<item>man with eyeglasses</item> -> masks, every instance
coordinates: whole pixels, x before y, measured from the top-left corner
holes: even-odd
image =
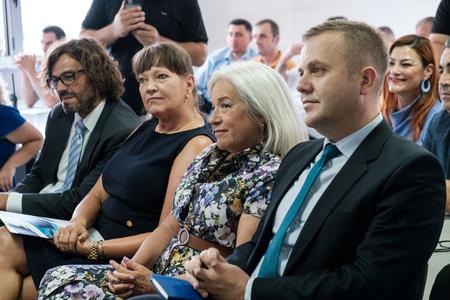
[[[0,210],[52,217],[62,219],[69,219],[76,206],[91,189],[100,175],[104,166],[130,132],[140,124],[139,117],[119,98],[123,92],[122,77],[116,63],[97,42],[91,39],[70,40],[58,46],[50,53],[43,72],[48,87],[61,101],[52,109],[47,120],[44,145],[38,158],[29,174],[17,185],[15,192],[0,194]]]

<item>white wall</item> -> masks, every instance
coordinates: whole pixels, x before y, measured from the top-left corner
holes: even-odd
[[[253,24],[264,18],[271,18],[280,25],[281,36],[280,47],[285,50],[291,42],[300,40],[302,33],[312,26],[320,23],[330,16],[342,15],[353,20],[363,21],[374,26],[390,25],[397,37],[414,32],[416,22],[424,17],[435,15],[439,0],[198,0],[201,8],[209,39],[209,51],[225,46],[225,41],[228,22],[234,18],[245,18]]]

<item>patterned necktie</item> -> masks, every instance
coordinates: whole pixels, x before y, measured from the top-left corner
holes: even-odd
[[[82,118],[75,124],[75,133],[72,138],[69,151],[69,155],[67,171],[65,180],[63,185],[58,191],[62,192],[70,188],[74,179],[83,146],[84,134],[87,129],[83,123]]]
[[[258,277],[266,277],[273,278],[278,277],[277,271],[281,247],[288,229],[298,213],[303,202],[308,194],[316,179],[320,173],[324,165],[332,158],[337,156],[341,153],[336,146],[331,144],[327,144],[320,159],[314,164],[305,180],[303,185],[283,220],[283,221],[275,235],[273,237],[265,254],[259,273]]]

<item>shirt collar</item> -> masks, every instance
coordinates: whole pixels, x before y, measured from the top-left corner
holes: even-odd
[[[334,143],[336,146],[347,159],[350,157],[361,143],[377,125],[381,123],[383,118],[380,112],[375,118],[366,125],[360,129]],[[333,143],[326,137],[324,141],[324,146],[329,143]]]
[[[246,61],[250,59],[253,55],[252,54],[252,49],[249,47],[247,47],[246,52],[240,57],[238,61]],[[230,61],[232,62],[235,61],[232,55],[231,50],[229,47],[228,50],[225,55],[225,58]]]
[[[78,120],[83,119],[83,123],[86,128],[87,128],[89,132],[92,132],[102,112],[105,105],[105,100],[102,100],[85,118],[81,118],[81,116],[77,113],[74,114],[74,123],[75,125],[77,121],[78,123]]]

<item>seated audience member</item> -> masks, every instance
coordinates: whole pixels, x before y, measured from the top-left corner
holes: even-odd
[[[450,17],[449,19],[450,11],[450,0],[441,0],[437,9],[435,17],[433,20],[433,23],[431,33],[429,37],[432,43],[436,62],[439,61],[441,57],[441,55],[445,48],[445,43],[450,36]]]
[[[15,63],[21,74],[21,96],[28,107],[32,107],[40,98],[44,102],[46,106],[51,107],[59,103],[59,99],[47,86],[43,85],[41,79],[39,78],[39,74],[41,66],[41,62],[37,62],[36,54],[22,54],[16,58]],[[65,33],[59,26],[48,26],[43,29],[41,42],[44,59],[47,55],[50,47],[54,42],[65,38]]]
[[[2,293],[12,298],[22,295],[34,295],[45,272],[53,267],[65,264],[106,262],[110,259],[133,255],[147,236],[157,227],[160,217],[166,216],[170,211],[171,201],[174,191],[187,167],[200,152],[212,142],[213,136],[202,116],[197,109],[194,78],[190,58],[186,51],[174,44],[162,43],[140,50],[133,59],[133,69],[140,84],[141,97],[147,110],[154,118],[145,122],[130,135],[121,147],[105,166],[104,171],[95,185],[75,210],[69,225],[60,228],[53,239],[54,245],[43,239],[10,234],[4,227],[1,231],[0,260],[10,262],[1,266],[0,281]],[[92,225],[96,228],[104,240],[94,241],[88,238],[87,231]]]
[[[394,132],[415,142],[420,144],[432,118],[435,114],[441,110],[441,105],[437,96],[437,77],[435,69],[436,65],[434,59],[431,43],[428,39],[414,35],[407,35],[396,40],[389,49],[389,65],[381,97],[381,110],[386,121],[390,125]]]
[[[395,40],[395,35],[393,31],[390,27],[386,26],[381,26],[376,29],[378,34],[381,38],[386,46],[387,49],[389,49]]]
[[[282,56],[281,52],[278,48],[278,44],[280,39],[280,35],[279,28],[277,23],[270,19],[264,19],[256,23],[253,34],[253,38],[257,46],[259,54],[251,60],[260,62],[270,66],[270,67],[275,68],[278,64]],[[288,70],[292,69],[295,65],[295,63],[288,59],[285,63]]]
[[[210,96],[208,93],[208,83],[213,73],[217,70],[224,66],[229,65],[237,61],[246,61],[257,55],[256,51],[249,47],[252,37],[252,26],[247,20],[241,19],[234,19],[228,24],[227,47],[218,49],[209,54],[204,64],[196,70],[195,75],[197,88],[202,99],[203,111],[207,113],[211,112],[211,103]]]
[[[409,299],[417,299],[427,262],[435,247],[443,224],[445,195],[442,169],[436,158],[424,149],[395,135],[384,122],[379,110],[378,99],[388,61],[387,53],[382,41],[371,27],[360,23],[345,21],[332,21],[314,27],[305,32],[299,71],[301,76],[298,86],[307,113],[306,123],[319,131],[326,138],[303,143],[293,148],[282,161],[276,177],[269,206],[251,241],[236,248],[226,261],[214,247],[203,251],[186,264],[187,278],[204,296],[208,295],[215,299]]]
[[[75,208],[91,189],[99,177],[105,164],[132,130],[138,126],[139,120],[135,113],[119,98],[123,91],[122,78],[115,62],[98,43],[90,39],[68,40],[55,48],[49,55],[43,70],[48,87],[58,96],[61,102],[52,109],[47,120],[44,144],[37,160],[31,170],[17,186],[14,193],[0,193],[0,210],[44,216],[69,220]]]
[[[5,97],[5,90],[0,83],[0,192],[8,192],[14,185],[14,177],[16,168],[25,164],[38,152],[42,144],[43,138],[41,133],[32,125],[24,119],[16,108],[7,105]],[[16,144],[21,144],[21,148],[16,151]]]
[[[296,67],[288,71],[287,62],[291,60],[295,55],[300,55],[303,44],[299,42],[295,43],[291,44],[280,60],[276,68],[276,69],[285,79],[291,92],[294,105],[296,112],[302,120],[304,120],[306,113],[303,107],[303,103],[300,99],[300,94],[297,90],[296,87],[299,80],[299,73]],[[310,127],[307,127],[308,135],[312,138],[321,138],[322,136],[314,129]]]
[[[427,131],[423,140],[423,146],[438,157],[444,169],[446,179],[447,193],[447,212],[450,212],[450,44],[447,43],[446,48],[443,53],[440,62],[439,68],[440,74],[439,87],[440,97],[443,106],[443,110],[436,114],[431,121]]]
[[[65,266],[49,270],[42,281],[40,295],[46,299],[70,298],[75,295],[68,292],[78,290],[87,291],[92,284],[101,286],[108,270],[115,268],[114,272],[108,271],[109,289],[122,298],[154,291],[148,279],[152,272],[174,276],[184,274],[184,263],[205,248],[216,247],[224,256],[230,254],[233,248],[249,240],[266,210],[272,189],[273,180],[281,159],[296,143],[304,141],[307,135],[303,124],[299,122],[293,110],[289,92],[281,77],[267,66],[252,62],[243,62],[222,68],[213,75],[209,87],[215,109],[211,116],[211,123],[216,133],[217,143],[211,146],[198,157],[188,169],[174,195],[171,215],[165,218],[158,227],[144,242],[132,260],[124,258],[121,265],[111,261],[113,267],[106,265],[93,267],[85,266]],[[60,283],[62,273],[87,274],[81,282],[72,280],[70,284]],[[51,297],[46,296],[52,290],[55,283],[61,286]],[[104,290],[106,294],[112,296],[110,291]],[[189,237],[187,245],[182,243]]]
[[[430,36],[434,18],[430,16],[422,19],[416,24],[415,30],[415,34],[422,37],[429,38],[429,36]]]
[[[440,73],[439,88],[440,96],[442,103],[444,109],[440,113],[436,114],[431,122],[424,140],[423,146],[437,156],[443,166],[446,178],[447,212],[450,212],[450,45],[447,41],[446,47],[442,54],[439,69]],[[444,267],[437,275],[431,290],[429,300],[446,300],[450,298],[450,264]]]

